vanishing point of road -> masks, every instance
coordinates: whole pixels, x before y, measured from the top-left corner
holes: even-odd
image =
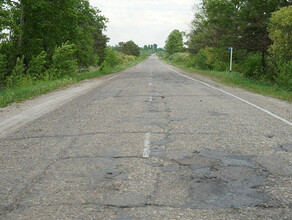
[[[161,62],[154,54],[146,61],[121,73],[88,81],[48,95],[46,99],[42,97],[10,107],[1,110],[0,133],[0,219],[249,219],[292,219],[292,104],[248,92],[241,89],[228,87],[200,76],[193,80],[193,75],[182,72]]]

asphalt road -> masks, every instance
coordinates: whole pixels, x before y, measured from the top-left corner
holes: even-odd
[[[287,103],[246,92],[240,89],[230,88],[202,78],[208,85],[194,79],[160,62],[154,55],[146,61],[111,78],[101,79],[99,84],[62,104],[50,109],[48,104],[38,110],[26,118],[20,113],[11,120],[15,129],[5,133],[8,127],[3,125],[0,143],[0,219],[208,219],[292,219],[292,105]]]

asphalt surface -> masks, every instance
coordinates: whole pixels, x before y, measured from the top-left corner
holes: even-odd
[[[20,123],[18,128],[2,136],[0,140],[0,219],[6,219],[245,219],[292,219],[292,147],[291,104],[260,96],[211,82],[207,85],[184,76],[153,56],[146,61],[112,78],[103,81],[97,86],[56,108]]]

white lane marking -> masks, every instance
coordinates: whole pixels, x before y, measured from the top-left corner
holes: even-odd
[[[149,86],[152,86],[152,83],[150,81]]]
[[[150,138],[151,134],[149,132],[145,134],[144,146],[143,153],[143,158],[149,158],[150,156]]]
[[[149,102],[152,102],[153,101],[153,97],[151,97],[153,96],[149,97]]]
[[[180,75],[193,81],[197,82],[213,89],[221,92],[228,95],[233,97],[241,101],[258,109],[266,113],[275,118],[276,118],[289,125],[292,126],[292,122],[289,121],[269,111],[254,104],[248,101],[230,93],[218,88],[212,86],[206,83],[201,81],[187,76],[169,67],[162,63],[161,63],[163,66],[172,71]]]

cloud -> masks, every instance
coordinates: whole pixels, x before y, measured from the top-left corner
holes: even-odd
[[[187,31],[194,14],[193,8],[194,4],[198,4],[202,0],[159,0],[161,1],[153,0],[109,0],[105,1],[97,0],[89,0],[92,6],[97,7],[102,10],[102,14],[109,18],[109,22],[106,34],[111,38],[109,45],[114,45],[121,41],[125,41],[132,40],[140,46],[156,43],[162,48],[166,39],[170,32],[174,29],[178,29],[182,31]]]

